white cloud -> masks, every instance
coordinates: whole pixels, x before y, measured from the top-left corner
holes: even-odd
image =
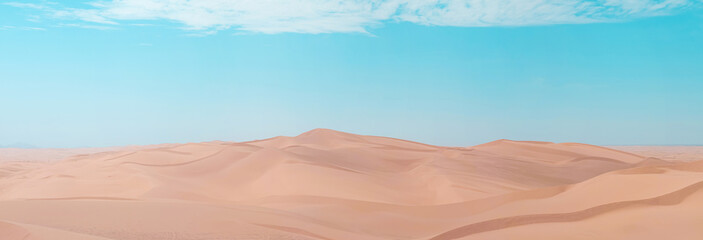
[[[30,3],[12,2],[6,2],[2,3],[4,5],[22,8],[42,9],[46,9],[47,7],[43,5],[39,4]]]
[[[49,11],[56,17],[78,19],[84,21],[103,24],[118,24],[123,21],[136,20],[166,20],[180,23],[187,29],[209,34],[228,29],[235,29],[242,31],[268,33],[293,32],[306,33],[347,32],[366,32],[367,27],[392,22],[408,22],[425,25],[474,27],[479,26],[516,26],[619,21],[637,18],[669,14],[688,6],[701,4],[701,0],[197,0],[109,0],[91,2],[84,8],[53,8]],[[5,3],[12,6],[42,9],[46,6],[33,4]]]
[[[46,31],[46,29],[45,28],[37,27],[23,27],[20,29],[27,30],[42,31]]]
[[[65,27],[82,28],[87,29],[106,30],[114,30],[117,28],[110,26],[101,25],[81,24],[72,23],[69,23],[65,24],[60,24],[56,26],[61,27]]]
[[[46,31],[47,29],[39,27],[35,27],[17,26],[0,26],[0,30],[19,30],[38,31]]]

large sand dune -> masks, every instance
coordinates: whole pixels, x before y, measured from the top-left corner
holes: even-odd
[[[700,154],[686,153],[687,161],[673,160],[663,153],[639,155],[624,151],[584,144],[500,140],[471,147],[442,147],[383,137],[357,135],[318,128],[295,137],[281,137],[241,143],[223,142],[160,145],[145,147],[115,148],[105,152],[83,152],[59,161],[15,161],[6,155],[0,167],[0,239],[351,239],[659,239],[664,238],[703,239],[703,162],[692,161]]]

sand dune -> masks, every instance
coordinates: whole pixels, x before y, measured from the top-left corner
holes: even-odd
[[[696,224],[703,224],[703,217],[696,216],[701,209],[703,174],[703,162],[672,161],[664,155],[640,155],[620,150],[578,143],[558,143],[500,140],[471,147],[443,147],[384,137],[358,135],[325,129],[318,129],[293,137],[279,137],[248,142],[211,142],[117,149],[105,152],[84,153],[58,161],[21,162],[13,161],[0,163],[0,233],[10,239],[29,237],[33,239],[546,239],[623,239],[633,237],[654,239],[676,230],[693,238],[703,236]],[[675,225],[639,218],[675,214],[668,219],[681,219],[682,223]],[[575,231],[548,230],[569,228]]]
[[[94,148],[46,148],[34,149],[12,148],[0,148],[0,163],[5,162],[51,162],[77,156],[108,152],[123,151],[133,151],[137,150],[172,146],[177,144],[158,144],[160,145],[129,146],[108,147]]]
[[[675,162],[687,162],[694,161],[703,160],[703,146],[608,146],[609,148],[616,149],[633,153],[643,156],[658,158],[668,161]]]

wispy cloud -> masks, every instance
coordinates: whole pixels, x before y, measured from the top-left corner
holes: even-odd
[[[424,25],[472,27],[497,26],[518,26],[622,21],[645,17],[671,14],[686,7],[701,4],[701,0],[204,0],[194,1],[172,0],[109,0],[89,2],[84,8],[65,8],[49,7],[42,5],[10,2],[5,5],[47,10],[55,17],[76,19],[88,22],[111,25],[133,20],[165,20],[180,23],[187,29],[209,34],[228,29],[251,32],[270,33],[293,32],[306,33],[353,32],[365,32],[370,27],[392,22],[409,22]]]
[[[46,31],[46,29],[45,28],[37,27],[22,27],[19,29],[27,30],[42,31]]]
[[[11,2],[10,2],[1,3],[4,5],[22,8],[41,9],[46,9],[47,7],[45,5],[32,3]]]
[[[101,25],[89,24],[81,24],[71,23],[67,23],[65,24],[60,24],[56,26],[61,27],[71,27],[88,29],[105,30],[113,30],[117,29],[117,28],[110,26]]]
[[[19,26],[0,26],[0,30],[19,30],[38,31],[46,31],[47,29],[39,27],[35,27]]]

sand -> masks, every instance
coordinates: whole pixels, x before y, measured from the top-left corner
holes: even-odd
[[[629,152],[644,156],[659,158],[667,161],[678,162],[686,162],[699,160],[703,160],[703,146],[607,146],[610,148]]]
[[[687,148],[611,148],[575,143],[559,143],[500,140],[471,147],[443,147],[384,137],[358,135],[325,129],[317,129],[294,137],[280,137],[248,142],[211,142],[111,149],[106,152],[84,152],[58,161],[59,156],[50,156],[46,159],[15,161],[7,154],[0,167],[0,239],[150,239],[483,239],[697,239],[703,237],[703,162],[703,154]]]
[[[173,146],[177,144],[158,144],[160,145],[129,146],[107,147],[85,148],[38,148],[34,149],[30,148],[0,148],[0,163],[12,161],[19,162],[52,162],[65,159],[76,156],[107,152],[122,151],[135,151],[137,150]]]

